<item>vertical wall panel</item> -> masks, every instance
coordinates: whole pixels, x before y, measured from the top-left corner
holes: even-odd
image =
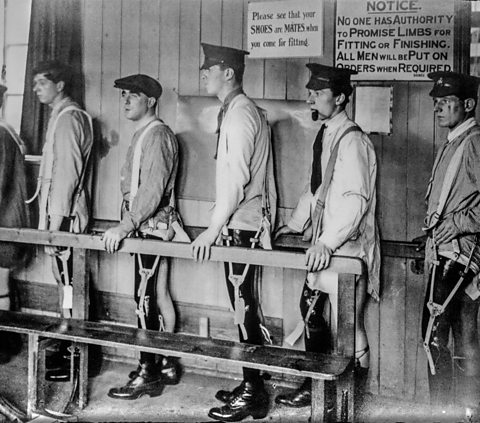
[[[424,198],[433,163],[433,150],[434,138],[433,129],[434,123],[431,117],[432,113],[432,99],[428,95],[430,88],[430,84],[412,82],[409,87],[408,114],[408,142],[407,181],[406,222],[407,223],[406,240],[410,240],[423,234],[421,230],[426,210]]]
[[[233,48],[242,49],[244,28],[245,28],[244,21],[243,5],[242,1],[223,0],[222,15],[222,45],[228,46]]]
[[[286,98],[289,100],[306,100],[307,96],[307,90],[305,87],[308,81],[310,73],[306,65],[310,61],[307,59],[287,59],[286,64]]]
[[[275,99],[282,100],[286,99],[286,83],[287,67],[285,59],[266,59],[265,62],[265,76],[264,99]]]
[[[199,95],[199,86],[200,50],[200,1],[180,0],[180,64],[179,91],[181,95]]]
[[[251,59],[247,57],[246,62],[246,68],[244,78],[244,89],[247,95],[253,98],[263,98],[264,92],[265,59]],[[244,8],[244,22],[248,22],[248,6],[249,0],[243,0]],[[246,28],[243,33],[243,49],[248,50],[247,40],[248,40]],[[260,0],[250,0],[250,2],[258,1]]]
[[[159,59],[160,53],[159,49],[160,43],[160,2],[156,0],[141,0],[140,9],[140,59],[139,72],[159,79],[163,87],[163,82],[159,76]]]
[[[160,102],[160,114],[167,124],[174,128],[175,121],[176,101],[179,90],[179,42],[180,2],[177,0],[164,0],[160,2],[160,49],[158,57],[159,59],[159,75],[163,88],[163,93]]]
[[[201,5],[201,29],[200,42],[203,42],[216,45],[222,45],[222,0],[202,0]],[[206,91],[200,80],[200,95],[207,95]],[[202,64],[204,59],[203,51],[202,50],[200,64]]]
[[[380,392],[384,395],[395,396],[402,397],[404,392],[405,340],[405,303],[406,293],[405,289],[406,271],[406,260],[388,257],[383,260],[382,276],[383,290],[380,306],[380,358],[379,362],[380,376]]]

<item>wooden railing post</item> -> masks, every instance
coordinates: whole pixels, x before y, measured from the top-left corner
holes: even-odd
[[[89,282],[89,251],[81,248],[73,248],[73,273],[72,277],[73,289],[73,298],[72,317],[78,319],[89,320]],[[79,370],[79,375],[78,406],[82,409],[87,405],[88,397],[88,345],[84,344],[76,344],[72,347],[77,347],[80,353]]]

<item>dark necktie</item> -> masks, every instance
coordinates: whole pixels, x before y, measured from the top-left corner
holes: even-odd
[[[223,119],[227,108],[228,108],[228,104],[224,103],[220,109],[218,114],[217,117],[217,124],[216,135],[217,133],[216,148],[214,158],[215,159],[217,159],[218,149],[220,134],[220,130]]]
[[[322,156],[322,145],[323,135],[327,125],[322,125],[315,139],[313,147],[313,158],[312,162],[311,183],[311,191],[314,195],[316,191],[320,185],[322,181],[321,154]]]

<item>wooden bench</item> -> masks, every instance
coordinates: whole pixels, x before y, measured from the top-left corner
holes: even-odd
[[[44,369],[44,350],[51,340],[69,340],[78,345],[80,350],[79,391],[78,405],[81,409],[87,405],[88,368],[88,344],[112,347],[126,347],[131,349],[181,357],[201,357],[214,362],[234,363],[267,371],[312,378],[312,422],[323,422],[325,415],[325,382],[334,382],[336,386],[336,398],[327,398],[329,403],[336,403],[336,421],[354,421],[354,373],[355,281],[364,271],[363,262],[358,259],[336,256],[332,257],[330,269],[339,274],[337,339],[333,355],[317,354],[277,347],[252,345],[191,335],[163,333],[123,326],[88,321],[89,283],[88,278],[89,250],[105,250],[99,236],[21,229],[10,229],[0,228],[0,241],[18,242],[29,244],[67,246],[73,248],[73,320],[5,311],[0,312],[0,330],[4,330],[27,334],[29,339],[28,356],[28,412],[30,416],[41,407],[43,378],[38,378]],[[268,266],[305,269],[304,252],[254,250],[245,248],[212,247],[211,260],[254,264]],[[125,239],[119,252],[151,254],[191,259],[189,244],[137,239]]]

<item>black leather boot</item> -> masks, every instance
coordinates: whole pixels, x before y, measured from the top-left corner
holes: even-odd
[[[129,380],[126,385],[118,388],[113,388],[108,392],[108,396],[115,399],[132,400],[136,399],[144,395],[148,395],[151,397],[155,397],[161,395],[163,391],[164,385],[160,373],[157,371],[155,363],[140,363],[140,370],[135,377]]]
[[[161,356],[159,361],[157,365],[159,371],[162,378],[162,383],[165,385],[175,385],[179,383],[180,378],[181,374],[181,370],[180,366],[176,357],[165,357]],[[141,370],[141,365],[139,364],[136,370],[132,370],[129,374],[129,379],[133,379],[138,376],[138,375]]]
[[[238,395],[234,397],[229,403],[221,407],[212,408],[208,414],[209,418],[226,422],[235,422],[240,421],[249,416],[251,416],[255,419],[261,419],[267,416],[269,405],[269,401],[268,394],[263,386],[263,383],[259,383],[256,387],[252,382],[244,382],[241,390]]]
[[[311,406],[311,389],[311,378],[306,378],[300,387],[296,390],[290,393],[278,395],[275,399],[275,403],[284,405],[288,407],[298,408],[302,407]]]
[[[225,390],[220,390],[216,392],[215,398],[220,401],[224,403],[228,403],[234,399],[232,398],[234,398],[242,392],[244,386],[244,382],[242,380],[242,383],[236,387],[231,391]]]

